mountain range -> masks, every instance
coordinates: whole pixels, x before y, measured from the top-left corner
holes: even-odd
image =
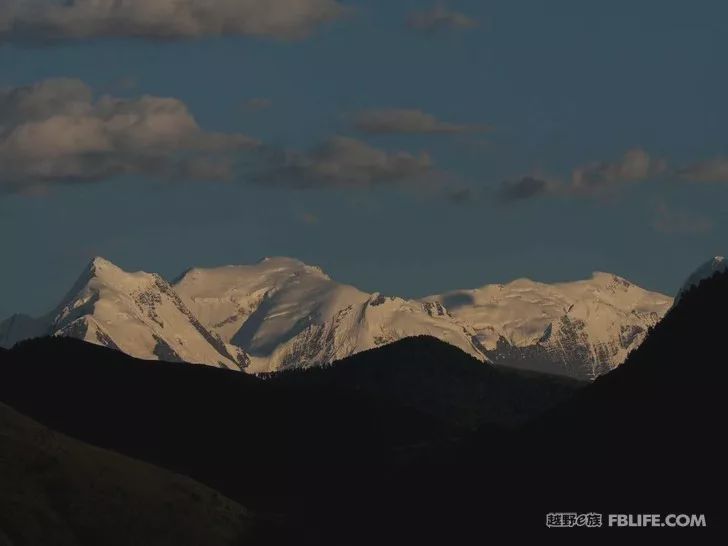
[[[524,279],[417,299],[408,299],[367,292],[336,282],[320,269],[292,258],[266,258],[256,264],[189,270],[171,283],[154,273],[128,273],[103,258],[94,258],[58,306],[40,319],[18,314],[0,323],[0,346],[9,347],[24,339],[52,335],[72,337],[116,349],[138,358],[204,364],[256,373],[322,365],[411,336],[428,335],[444,341],[484,362],[591,380],[621,364],[674,303],[671,297],[646,290],[616,275],[596,272],[590,279],[568,283],[546,284]]]
[[[722,336],[728,289],[728,272],[721,270],[688,280],[679,300],[619,367],[591,382],[485,364],[456,347],[429,336],[411,337],[355,354],[330,366],[294,367],[277,373],[252,375],[228,369],[135,359],[116,350],[60,336],[25,341],[0,352],[0,402],[58,433],[92,445],[187,476],[233,501],[219,505],[237,515],[244,505],[243,538],[247,524],[262,524],[260,542],[246,537],[243,543],[325,545],[402,544],[470,544],[473,538],[498,532],[514,538],[554,535],[543,523],[547,514],[556,511],[603,514],[603,532],[622,535],[626,530],[607,527],[607,514],[703,514],[708,528],[687,528],[695,543],[723,543],[702,538],[726,533],[719,500],[726,487],[724,425],[725,350]],[[119,460],[127,474],[111,474],[100,490],[90,491],[72,470],[82,451],[47,452],[47,435],[25,421],[28,435],[4,434],[5,452],[21,454],[18,459],[0,457],[0,472],[5,464],[12,488],[0,491],[0,505],[15,508],[19,517],[0,517],[0,526],[14,543],[39,527],[29,517],[34,507],[17,504],[17,491],[39,491],[39,509],[55,514],[73,530],[91,530],[98,503],[115,502],[109,512],[118,522],[135,511],[136,488],[107,500],[123,476],[128,480],[170,480],[170,476]],[[189,481],[182,491],[203,491],[177,496],[165,486],[156,497],[144,494],[153,509],[168,510],[185,519],[211,494]],[[107,530],[118,542],[106,540],[85,543],[138,544],[119,527]],[[219,532],[240,534],[239,517],[223,520]],[[202,513],[189,522],[193,529],[208,522]],[[153,533],[153,519],[146,518],[141,532]],[[28,454],[44,453],[41,466]],[[163,543],[149,534],[143,543]],[[32,438],[24,453],[22,442]]]

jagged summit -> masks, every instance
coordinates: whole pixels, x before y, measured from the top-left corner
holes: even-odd
[[[0,324],[0,338],[14,343],[25,338],[40,335],[69,336],[116,349],[138,358],[208,364],[234,369],[247,366],[247,355],[238,347],[228,347],[215,335],[206,330],[179,298],[167,281],[157,274],[142,272],[128,273],[104,258],[97,257],[92,260],[70,290],[53,311],[41,319],[16,320]],[[3,330],[12,330],[9,335],[2,335]]]
[[[705,262],[694,271],[683,284],[678,293],[675,299],[676,302],[691,288],[697,285],[703,280],[712,276],[717,273],[723,272],[728,270],[728,261],[722,256],[715,256]]]
[[[458,290],[418,300],[367,292],[332,280],[322,269],[291,257],[268,257],[254,264],[189,269],[170,284],[156,273],[127,272],[101,256],[93,259],[60,304],[44,318],[14,317],[0,324],[0,345],[9,346],[20,340],[41,335],[65,335],[112,347],[139,358],[188,361],[257,372],[321,365],[410,336],[430,335],[454,345],[479,360],[590,379],[620,364],[628,352],[640,344],[647,329],[658,321],[673,302],[669,297],[645,290],[614,274],[596,272],[587,280],[550,284],[523,278],[504,284],[487,285],[472,290]]]
[[[310,266],[298,260],[278,257],[266,260],[253,265],[192,270],[175,284],[174,288],[185,303],[208,329],[216,333],[228,343],[246,348],[251,357],[253,371],[267,372],[294,366],[309,366],[325,364],[352,354],[412,335],[428,333],[444,339],[479,358],[484,359],[471,341],[472,334],[453,322],[450,317],[433,317],[422,303],[366,293],[352,286],[335,282],[318,267]]]
[[[86,274],[99,278],[105,278],[113,282],[115,280],[124,280],[137,279],[140,281],[143,279],[155,278],[159,275],[152,273],[148,273],[144,271],[128,272],[124,270],[109,260],[102,257],[98,256],[91,259],[84,273],[81,278]]]
[[[475,329],[475,338],[484,354],[495,363],[570,375],[580,378],[593,378],[621,364],[629,352],[640,344],[646,333],[668,310],[672,302],[670,297],[645,290],[614,274],[595,272],[590,279],[550,284],[523,279],[504,284],[486,285],[477,289],[455,291],[428,297],[423,300],[440,303],[455,319]]]
[[[136,288],[140,288],[150,283],[154,284],[167,282],[162,277],[155,273],[148,273],[144,271],[128,272],[124,270],[109,260],[102,257],[98,256],[91,259],[67,295],[62,302],[61,306],[67,305],[67,299],[72,299],[90,283],[96,286],[101,285],[106,285],[116,288],[130,290]]]
[[[96,256],[90,260],[89,267],[99,267],[97,268],[111,267],[119,269],[114,263],[109,260],[105,258],[100,256]]]

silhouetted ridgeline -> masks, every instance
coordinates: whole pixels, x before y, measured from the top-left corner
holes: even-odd
[[[125,546],[148,544],[175,546],[200,545],[238,546],[257,543],[256,535],[272,535],[273,527],[266,523],[264,532],[256,520],[241,507],[213,490],[171,472],[61,436],[0,403],[0,542],[4,545],[80,546],[84,545]]]
[[[294,543],[357,544],[454,544],[480,542],[499,530],[514,538],[543,531],[547,511],[642,513],[706,513],[710,532],[725,526],[718,502],[726,487],[724,434],[727,351],[724,340],[728,310],[728,273],[707,280],[688,293],[620,368],[584,388],[562,379],[488,367],[431,338],[414,338],[361,354],[329,368],[283,374],[265,380],[207,367],[137,361],[119,353],[71,340],[35,340],[0,356],[0,399],[47,425],[87,441],[148,460],[199,479],[247,505],[281,512],[296,531]],[[511,428],[531,418],[524,429]],[[690,530],[695,541],[702,531]]]
[[[307,463],[328,465],[351,459],[390,461],[393,454],[464,433],[463,427],[494,422],[499,425],[522,421],[569,396],[580,383],[566,379],[490,368],[450,346],[430,338],[414,338],[368,352],[323,370],[285,374],[266,380],[204,366],[139,361],[115,351],[66,338],[45,338],[18,344],[0,370],[0,397],[11,405],[57,429],[90,442],[161,464],[207,482],[244,501],[273,489],[270,482]]]
[[[461,486],[449,487],[457,478],[450,477],[436,496],[475,499],[478,491],[488,489],[499,498],[497,510],[504,526],[518,526],[520,520],[536,521],[549,511],[593,511],[605,513],[706,513],[709,532],[725,534],[726,522],[721,499],[727,487],[725,434],[726,413],[725,392],[728,376],[728,353],[726,343],[728,308],[728,272],[707,279],[687,294],[649,334],[645,342],[621,366],[532,422],[520,433],[512,437],[503,457],[489,457],[493,450],[492,433],[487,430],[473,436],[472,443],[452,456],[462,470],[457,475],[470,486],[470,497]],[[471,514],[473,503],[458,504],[464,514]],[[494,468],[506,469],[501,473],[492,472]]]
[[[726,374],[728,363],[725,339],[728,310],[728,273],[710,278],[685,296],[622,367],[593,383],[517,432],[507,433],[486,427],[463,442],[422,452],[386,479],[358,481],[354,502],[326,504],[326,513],[342,533],[362,522],[361,514],[377,507],[367,540],[387,535],[389,543],[472,543],[474,537],[483,537],[500,531],[511,537],[554,534],[544,527],[545,514],[556,511],[614,513],[705,513],[709,527],[687,531],[694,543],[705,543],[707,536],[725,537],[726,522],[721,500],[728,485],[726,471],[727,450],[724,443]],[[348,481],[328,497],[336,499],[347,498]],[[624,529],[614,529],[615,540],[624,540]]]
[[[54,428],[89,442],[156,463],[208,483],[238,499],[264,505],[270,491],[276,504],[282,499],[281,489],[296,479],[302,467],[330,458],[334,461],[354,456],[375,459],[389,458],[392,450],[444,435],[447,429],[416,412],[347,393],[308,391],[298,392],[240,373],[203,366],[138,361],[118,352],[70,339],[41,339],[18,345],[0,368],[0,397],[10,405]]]
[[[484,425],[513,426],[521,424],[571,396],[573,392],[587,384],[564,376],[555,376],[484,364],[455,347],[430,336],[416,336],[386,346],[359,353],[329,366],[294,370],[268,376],[271,381],[297,389],[322,388],[328,390],[349,390],[411,408],[455,427],[469,429]]]

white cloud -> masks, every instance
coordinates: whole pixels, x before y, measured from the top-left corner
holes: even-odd
[[[412,179],[429,173],[433,166],[431,158],[425,153],[415,155],[408,152],[387,152],[356,139],[338,136],[330,139],[320,146],[307,153],[286,153],[271,170],[261,178],[267,183],[299,188],[323,188],[327,187],[350,188],[367,188],[379,185],[393,184]]]
[[[566,189],[571,193],[591,195],[611,192],[623,185],[633,182],[643,181],[665,171],[666,165],[664,161],[652,158],[647,152],[638,148],[627,151],[619,160],[611,162],[597,162],[578,167],[573,172],[570,186]]]
[[[683,178],[689,181],[706,182],[728,182],[728,158],[718,157],[713,159],[696,163],[680,170],[679,175]]]
[[[29,86],[0,90],[0,189],[15,191],[66,182],[97,181],[123,174],[138,174],[158,178],[182,177],[193,178],[226,178],[231,176],[231,152],[257,145],[253,139],[241,134],[225,134],[202,130],[184,103],[176,99],[145,96],[134,99],[121,99],[106,95],[97,98],[89,87],[77,79],[53,79]]]
[[[708,232],[713,229],[713,222],[708,218],[700,215],[685,211],[675,210],[670,207],[664,202],[661,202],[656,205],[653,221],[653,226],[656,231],[667,234],[698,234]]]

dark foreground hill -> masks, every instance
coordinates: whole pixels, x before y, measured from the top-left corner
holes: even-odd
[[[469,428],[485,425],[507,425],[526,420],[571,395],[582,384],[561,378],[492,368],[433,338],[413,338],[360,355],[320,371],[285,374],[264,379],[209,367],[139,361],[115,351],[66,338],[46,338],[23,343],[0,357],[0,400],[51,427],[85,441],[169,468],[212,486],[252,508],[280,510],[309,496],[308,489],[354,468],[389,467],[434,444],[441,444],[464,435]]]
[[[575,484],[571,489],[577,494],[594,496],[594,491],[601,491],[613,510],[628,502],[645,509],[661,506],[665,509],[703,511],[713,509],[712,522],[714,527],[726,524],[724,515],[717,511],[713,500],[723,495],[727,486],[725,429],[726,417],[726,388],[728,384],[728,349],[726,342],[728,311],[728,272],[704,280],[698,287],[691,289],[654,329],[638,350],[632,353],[623,365],[577,394],[570,400],[530,423],[523,436],[528,445],[544,445],[551,441],[565,448],[547,459],[554,467],[556,457],[590,480]]]
[[[505,438],[486,428],[473,435],[468,441],[409,464],[390,486],[384,513],[398,513],[397,521],[388,521],[388,529],[397,529],[405,535],[417,529],[419,541],[435,543],[449,541],[466,543],[479,534],[501,530],[515,537],[523,533],[544,534],[547,512],[594,512],[604,514],[704,514],[708,523],[706,529],[690,529],[690,540],[699,545],[727,538],[723,497],[728,486],[727,451],[725,437],[728,354],[725,335],[728,316],[728,272],[709,278],[688,293],[649,334],[642,346],[620,367]],[[625,529],[615,529],[614,540],[625,540]],[[369,490],[370,499],[376,497],[376,491]]]
[[[351,393],[288,389],[238,372],[231,372],[209,367],[139,361],[112,350],[69,339],[41,339],[23,344],[6,354],[0,369],[0,399],[23,413],[75,438],[159,465],[204,482],[249,506],[268,508],[270,501],[276,509],[297,491],[294,483],[307,476],[299,470],[320,460],[358,458],[389,460],[394,450],[447,434],[449,429],[409,409],[392,406]]]
[[[191,480],[108,451],[89,446],[56,433],[0,404],[0,545],[79,546],[83,545],[132,546],[147,544],[178,546],[220,545],[241,546],[254,541],[255,523],[243,508],[214,491]]]
[[[522,424],[568,398],[587,383],[564,377],[495,366],[482,363],[455,347],[430,336],[418,336],[405,339],[387,346],[359,353],[329,366],[295,370],[270,376],[271,380],[291,388],[302,389],[316,388],[331,391],[348,390],[410,408],[454,427],[469,429],[487,425],[510,427]]]
[[[603,515],[603,532],[610,533],[611,540],[630,543],[636,538],[663,536],[674,529],[608,529],[608,514],[688,514],[705,515],[707,527],[683,529],[685,539],[696,545],[723,542],[727,536],[723,498],[728,482],[725,435],[728,358],[725,335],[728,313],[728,273],[712,277],[687,294],[622,366],[518,430],[496,430],[488,426],[458,442],[431,447],[414,455],[390,472],[364,472],[341,483],[332,481],[305,518],[314,523],[319,513],[319,525],[335,543],[343,537],[357,544],[470,544],[504,536],[516,541],[528,538],[559,540],[572,536],[585,541],[598,535],[593,529],[559,531],[545,528],[546,515],[553,512],[596,513]]]
[[[407,340],[331,368],[291,374],[264,380],[210,368],[140,362],[107,350],[67,340],[41,340],[23,345],[0,357],[0,399],[48,425],[88,441],[148,460],[194,477],[247,504],[280,512],[294,531],[294,544],[466,544],[486,542],[503,533],[515,541],[534,534],[559,533],[544,526],[547,512],[705,514],[709,529],[691,529],[691,543],[705,543],[705,532],[720,533],[726,528],[720,500],[726,488],[724,432],[725,426],[726,347],[724,340],[728,299],[728,273],[706,281],[685,296],[622,367],[577,392],[552,378],[533,377],[543,388],[523,385],[529,376],[485,375],[463,366],[443,367],[456,357],[431,339]],[[531,417],[524,428],[502,427]],[[534,408],[518,395],[541,401]],[[561,403],[538,417],[538,413],[561,399]]]

